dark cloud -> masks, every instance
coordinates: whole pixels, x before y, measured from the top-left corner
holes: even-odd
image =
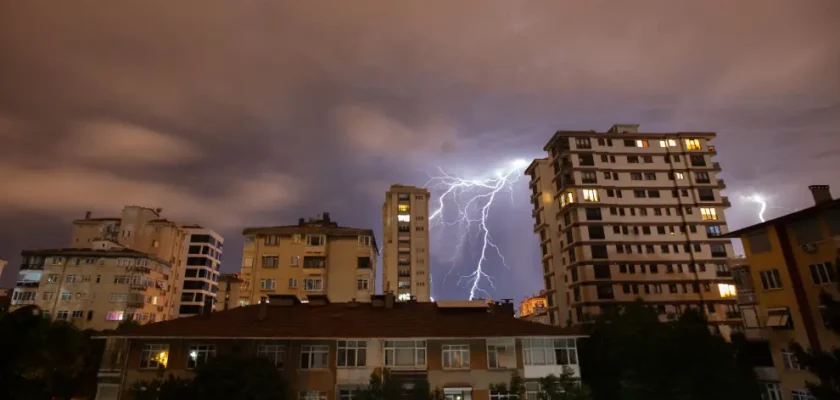
[[[66,221],[88,209],[111,214],[127,203],[164,207],[168,216],[200,221],[225,233],[229,243],[223,269],[238,268],[239,226],[290,221],[300,216],[330,210],[342,223],[379,228],[382,191],[391,183],[422,184],[436,165],[476,174],[511,159],[541,157],[544,143],[555,129],[604,129],[616,122],[640,123],[643,129],[718,131],[717,143],[731,197],[757,190],[780,194],[773,200],[790,209],[807,205],[806,183],[840,184],[836,175],[837,155],[826,151],[840,146],[840,4],[834,0],[648,1],[405,1],[366,0],[321,2],[127,1],[82,0],[73,2],[3,2],[0,17],[0,214],[22,221]],[[527,211],[527,189],[521,188],[513,205],[500,204],[495,215],[510,232],[502,244],[515,270],[489,266],[507,278],[498,295],[518,297],[540,286],[536,242]],[[66,229],[43,229],[45,222],[5,226],[3,237],[17,239],[0,243],[0,256],[15,260],[21,247],[40,247],[60,242]],[[735,227],[754,221],[751,205],[739,201],[727,214]],[[443,294],[454,296],[464,293],[448,286]]]

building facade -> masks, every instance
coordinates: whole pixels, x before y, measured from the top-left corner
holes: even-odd
[[[241,292],[243,304],[255,304],[271,295],[285,294],[305,298],[311,295],[326,295],[337,301],[368,301],[375,292],[376,268],[378,249],[372,230],[343,227],[331,220],[329,213],[324,213],[320,218],[308,220],[301,218],[296,225],[252,228],[247,228],[243,231],[246,241],[243,252],[241,275],[243,282]]]
[[[837,268],[840,258],[840,200],[832,200],[828,186],[811,186],[815,206],[730,233],[728,237],[737,237],[742,241],[747,261],[735,269],[739,290],[738,294],[746,337],[754,341],[766,341],[769,345],[775,370],[778,374],[777,381],[768,378],[764,384],[769,399],[807,398],[806,381],[816,381],[815,377],[802,369],[789,345],[795,341],[805,348],[827,351],[840,347],[840,336],[826,327],[820,296],[824,292],[838,299],[840,295],[837,284]]]
[[[429,204],[430,194],[427,189],[412,186],[392,185],[386,195],[382,211],[383,225],[383,272],[382,287],[383,293],[391,292],[396,293],[398,300],[402,301],[414,298],[418,301],[431,301],[431,294],[429,222]]]
[[[242,300],[242,286],[243,280],[239,278],[239,274],[221,274],[218,281],[218,291],[216,295],[216,303],[213,311],[222,311],[246,305]]]
[[[541,293],[537,295],[524,299],[520,304],[519,313],[519,318],[528,321],[546,324],[550,324],[550,322],[546,305],[546,297],[544,291],[541,291]]]
[[[82,329],[115,329],[120,322],[132,320],[142,324],[173,319],[172,306],[175,279],[170,263],[144,253],[128,249],[109,241],[96,240],[90,243],[92,248],[73,248],[26,251],[22,252],[23,261],[12,297],[11,304],[13,309],[28,305],[36,305],[56,320],[68,321]]]
[[[177,308],[179,316],[184,317],[208,312],[212,310],[216,301],[216,295],[218,288],[219,270],[223,248],[223,238],[218,233],[197,225],[182,226],[186,233],[184,237],[185,243],[182,247],[184,253],[179,258],[183,262],[177,272],[178,281],[177,286],[182,289],[180,294],[177,298],[178,303]]]
[[[726,335],[730,326],[741,323],[734,295],[722,296],[718,285],[732,285],[727,259],[732,252],[731,242],[721,236],[727,233],[724,211],[731,203],[719,193],[726,185],[718,176],[722,167],[712,160],[717,151],[710,143],[716,134],[701,132],[660,133],[640,133],[637,125],[615,125],[608,132],[580,131],[557,131],[545,147],[549,158],[535,161],[528,170],[533,192],[535,231],[539,234],[550,321],[559,325],[578,324],[587,321],[604,309],[640,299],[655,306],[663,318],[690,308],[704,310],[711,322]]]
[[[2,279],[3,273],[4,270],[7,265],[8,262],[4,259],[0,258],[0,279]]]
[[[389,378],[406,383],[427,380],[432,388],[441,388],[447,400],[495,400],[490,385],[508,383],[514,374],[524,378],[531,396],[538,388],[537,379],[552,374],[561,375],[566,369],[579,378],[577,343],[580,334],[573,330],[526,322],[513,317],[513,310],[480,302],[447,304],[415,301],[397,302],[392,294],[375,296],[370,303],[331,303],[323,297],[313,296],[306,305],[289,296],[279,296],[266,303],[213,313],[207,318],[181,319],[148,326],[132,328],[109,337],[101,369],[97,399],[110,400],[127,390],[134,382],[153,379],[163,367],[166,373],[191,378],[195,367],[218,355],[229,354],[237,347],[239,353],[269,358],[283,373],[295,399],[341,400],[351,399],[360,386],[368,384],[371,374],[389,370]],[[295,324],[283,323],[293,319]]]

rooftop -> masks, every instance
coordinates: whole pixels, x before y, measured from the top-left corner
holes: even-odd
[[[742,228],[728,233],[722,236],[728,238],[737,238],[742,235],[769,226],[773,226],[779,224],[784,224],[798,221],[815,216],[827,211],[840,209],[840,198],[835,200],[827,201],[808,208],[760,223]]]
[[[117,257],[140,258],[145,258],[156,261],[162,264],[169,265],[169,263],[152,255],[138,251],[126,248],[97,249],[89,248],[53,248],[49,249],[23,250],[20,254],[25,257],[30,256],[52,256],[56,255],[65,256],[94,257]]]
[[[583,336],[577,329],[561,328],[521,320],[487,307],[443,307],[436,303],[396,302],[393,306],[377,305],[373,303],[333,303],[319,304],[295,302],[287,305],[263,304],[241,307],[229,310],[122,329],[108,335],[122,337],[251,338],[320,339],[361,338],[456,338],[518,337],[533,336]]]
[[[623,138],[661,139],[670,138],[704,138],[711,139],[717,136],[715,132],[674,132],[646,133],[638,131],[639,124],[615,124],[606,132],[597,132],[594,130],[558,130],[547,143],[543,150],[548,151],[553,147],[555,141],[561,137],[588,137]]]
[[[244,236],[261,235],[269,235],[290,236],[296,234],[323,234],[329,237],[356,237],[362,235],[367,235],[372,237],[373,241],[372,246],[378,251],[374,233],[372,229],[364,229],[338,226],[337,222],[330,219],[329,213],[323,213],[321,217],[308,219],[300,218],[297,225],[290,225],[255,227],[245,228],[242,233]]]

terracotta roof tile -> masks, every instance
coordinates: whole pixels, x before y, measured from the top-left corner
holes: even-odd
[[[562,328],[521,320],[509,315],[489,311],[485,308],[440,308],[434,303],[415,303],[398,303],[392,308],[364,303],[334,303],[323,305],[304,304],[292,305],[267,304],[266,319],[259,320],[259,310],[262,305],[255,305],[190,317],[123,329],[109,334],[111,336],[136,337],[192,337],[215,338],[425,338],[461,338],[543,336],[583,336],[578,329]]]

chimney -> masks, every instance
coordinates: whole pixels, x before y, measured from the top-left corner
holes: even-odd
[[[86,211],[85,216],[85,220],[89,220],[91,218],[92,212],[90,211]]]
[[[268,305],[267,299],[266,301],[261,301],[259,305],[257,306],[259,307],[258,312],[258,319],[259,321],[263,321],[267,319]]]
[[[514,304],[512,303],[512,299],[502,299],[502,301],[494,302],[491,306],[491,310],[499,314],[508,316],[515,317],[515,313]]]
[[[324,212],[322,217],[323,221],[327,223],[331,222],[330,220],[330,216],[329,212]]]
[[[306,222],[305,218],[299,218],[298,222],[299,226],[304,226]]]
[[[385,308],[394,308],[395,300],[395,296],[393,292],[389,292],[385,294]]]
[[[815,205],[818,205],[832,201],[832,198],[829,185],[812,185],[808,187],[811,191],[814,199]]]

